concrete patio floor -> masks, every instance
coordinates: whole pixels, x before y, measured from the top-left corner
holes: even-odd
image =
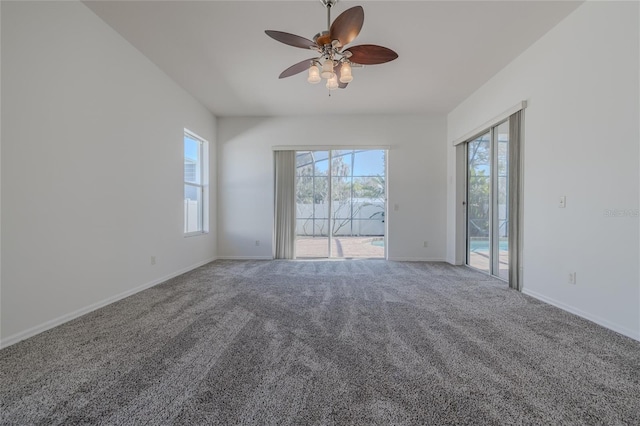
[[[384,245],[374,245],[373,242],[378,241],[384,242],[384,237],[380,236],[352,237],[341,236],[332,238],[332,258],[384,258]],[[328,237],[316,237],[298,236],[296,239],[296,258],[300,259],[311,258],[328,258]],[[480,270],[489,272],[489,258],[487,253],[476,251],[471,253],[469,265]],[[508,251],[500,250],[499,267],[500,269],[499,276],[504,279],[508,279]]]
[[[480,270],[488,273],[490,270],[490,259],[488,253],[483,251],[474,251],[470,253],[469,262],[469,266]],[[498,276],[503,279],[508,280],[508,274],[509,268],[508,264],[509,260],[509,252],[505,250],[499,250],[499,272]]]
[[[384,237],[380,236],[354,237],[347,237],[341,236],[332,238],[332,258],[384,258],[384,245],[374,245],[373,242],[378,241],[384,242]],[[296,240],[296,258],[324,258],[328,257],[328,237],[314,237],[298,236]]]

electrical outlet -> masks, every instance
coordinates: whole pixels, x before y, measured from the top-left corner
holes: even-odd
[[[150,259],[150,263],[151,265],[155,265],[156,263],[156,256],[151,256]]]
[[[260,246],[260,240],[256,240],[255,242],[255,246]]]
[[[423,247],[426,248],[428,247],[428,241],[424,241],[423,243]]]
[[[566,196],[561,196],[559,199],[559,203],[558,207],[561,208],[566,208]]]
[[[576,272],[571,272],[573,273],[569,273],[569,275],[568,280],[569,284],[575,285],[577,283],[576,280]]]
[[[394,204],[394,211],[399,211],[399,204]]]

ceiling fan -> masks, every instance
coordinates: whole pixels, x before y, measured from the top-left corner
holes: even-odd
[[[366,65],[382,64],[398,58],[397,53],[390,49],[378,45],[366,44],[343,48],[356,38],[362,28],[364,20],[364,9],[359,5],[342,12],[331,25],[331,9],[339,0],[320,0],[327,10],[327,31],[322,31],[314,36],[313,41],[306,38],[285,32],[270,30],[264,31],[268,36],[282,43],[295,47],[317,51],[319,56],[304,60],[289,67],[280,74],[280,79],[292,76],[302,72],[308,69],[308,82],[314,84],[319,83],[323,78],[327,80],[326,86],[330,91],[339,88],[344,89],[353,80],[352,67],[359,67]]]

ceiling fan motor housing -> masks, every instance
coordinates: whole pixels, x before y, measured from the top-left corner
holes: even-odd
[[[313,41],[321,48],[332,43],[329,31],[323,31],[315,35]]]

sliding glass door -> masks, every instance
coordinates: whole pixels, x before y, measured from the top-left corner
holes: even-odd
[[[306,152],[296,152],[296,257],[306,258],[329,257],[329,237],[330,231],[329,196],[329,151],[304,151]]]
[[[491,140],[491,132],[487,133],[468,143],[467,204],[467,261],[468,265],[491,274],[491,252],[490,248],[491,238]]]
[[[508,242],[508,189],[509,185],[508,170],[509,122],[507,120],[467,143],[467,192],[466,207],[467,224],[467,265],[503,279],[508,280],[509,247]]]
[[[493,257],[493,274],[505,280],[509,280],[509,219],[508,214],[509,204],[508,200],[509,188],[509,178],[508,174],[509,166],[509,122],[507,121],[494,128],[494,145],[495,179],[494,186],[496,195],[493,197],[494,207],[494,221],[496,228],[493,238],[496,242],[493,246],[494,250]]]
[[[340,258],[385,258],[386,174],[386,150],[347,150],[315,151],[300,151],[296,153],[297,160],[296,257],[301,258],[333,257]]]

